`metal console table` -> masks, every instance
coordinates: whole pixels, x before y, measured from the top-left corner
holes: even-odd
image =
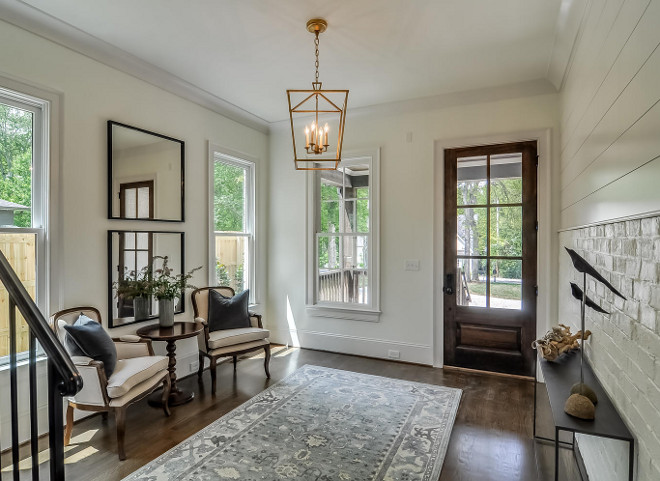
[[[634,438],[620,416],[589,365],[585,362],[584,371],[584,377],[585,383],[592,387],[598,396],[598,402],[596,406],[595,419],[591,421],[582,420],[571,416],[564,412],[564,405],[573,384],[579,381],[580,375],[580,364],[579,351],[573,351],[562,356],[556,360],[550,362],[540,357],[540,365],[544,378],[552,412],[552,418],[555,429],[555,439],[536,436],[536,415],[537,389],[538,379],[535,383],[534,398],[534,439],[554,442],[555,454],[554,464],[555,472],[555,481],[559,481],[559,450],[560,444],[565,444],[575,452],[575,433],[621,440],[629,443],[629,471],[628,480],[633,481],[634,461]],[[572,432],[572,442],[565,443],[559,439],[560,431]]]

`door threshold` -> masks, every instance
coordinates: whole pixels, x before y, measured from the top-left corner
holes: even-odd
[[[514,379],[533,381],[536,379],[532,376],[519,375],[489,371],[467,368],[455,366],[445,365],[444,364],[443,369],[459,371],[475,374],[482,374],[500,377],[504,377]]]

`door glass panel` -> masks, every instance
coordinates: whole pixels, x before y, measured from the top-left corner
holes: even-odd
[[[140,249],[145,250],[149,248],[149,238],[150,234],[147,232],[140,232],[131,235],[137,236],[137,249]]]
[[[137,189],[137,218],[150,218],[150,191],[149,187],[141,187]]]
[[[487,204],[487,156],[477,156],[475,157],[465,157],[457,159],[457,205],[482,205]]]
[[[522,261],[518,260],[502,260],[492,259],[491,264],[490,289],[490,307],[494,308],[515,309],[520,310],[522,306]]]
[[[459,208],[457,211],[457,255],[485,256],[487,252],[487,208]]]
[[[457,305],[466,306],[486,307],[487,260],[483,259],[458,259],[455,286],[457,298]]]
[[[127,189],[124,191],[125,199],[124,198],[125,206],[125,218],[136,218],[137,201],[136,197],[137,193],[137,189]]]
[[[491,209],[490,226],[490,256],[507,256],[522,257],[522,207],[496,207]]]
[[[135,236],[136,234],[131,232],[127,232],[125,233],[119,234],[124,236],[125,249],[135,249]]]
[[[136,271],[139,272],[143,269],[148,267],[150,263],[149,255],[148,251],[137,251],[136,254]]]
[[[522,153],[514,153],[512,154],[500,154],[491,156],[490,173],[491,192],[490,193],[490,203],[495,204],[509,204],[522,203]]]

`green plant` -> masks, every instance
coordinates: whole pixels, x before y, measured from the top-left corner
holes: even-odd
[[[172,270],[168,267],[168,257],[155,256],[152,262],[158,259],[162,259],[163,263],[161,268],[153,270],[153,276],[151,281],[152,293],[157,299],[173,299],[183,292],[187,289],[196,289],[196,286],[189,283],[193,273],[202,268],[202,266],[198,266],[187,273],[174,275]]]
[[[244,290],[244,270],[243,265],[238,265],[233,279],[231,277],[226,265],[218,261],[216,265],[216,276],[217,284],[221,286],[228,286],[233,288],[237,294]]]
[[[148,266],[138,271],[133,270],[129,272],[127,267],[125,270],[124,278],[113,283],[113,287],[116,291],[114,296],[118,298],[121,297],[129,299],[137,297],[149,297],[152,292],[152,279],[151,266]]]

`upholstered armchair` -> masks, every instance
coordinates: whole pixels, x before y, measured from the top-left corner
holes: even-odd
[[[271,354],[269,336],[269,331],[263,328],[261,315],[250,313],[250,319],[251,327],[247,327],[209,331],[208,308],[209,291],[214,290],[226,297],[234,297],[235,291],[230,287],[203,287],[192,292],[191,297],[195,319],[204,325],[203,335],[198,336],[199,356],[199,365],[198,376],[201,381],[204,365],[204,357],[209,358],[212,383],[212,393],[216,392],[216,368],[218,359],[231,356],[233,359],[234,371],[236,371],[237,356],[253,351],[263,349],[265,353],[264,366],[267,378],[270,378],[269,365]]]
[[[113,340],[117,353],[117,363],[112,375],[108,378],[104,369],[104,363],[86,356],[71,356],[83,379],[83,389],[74,396],[69,398],[66,417],[65,446],[70,443],[73,425],[73,409],[107,413],[113,411],[116,418],[118,450],[119,459],[123,461],[126,457],[124,446],[125,428],[125,414],[128,406],[146,397],[162,385],[163,389],[162,403],[165,414],[170,415],[168,400],[170,389],[170,377],[168,371],[168,358],[164,356],[155,356],[150,340],[144,340],[136,336],[130,335]],[[92,307],[76,307],[56,312],[50,319],[51,327],[62,344],[66,346],[67,333],[64,326],[74,324],[81,314],[101,324],[101,316],[99,311]]]

